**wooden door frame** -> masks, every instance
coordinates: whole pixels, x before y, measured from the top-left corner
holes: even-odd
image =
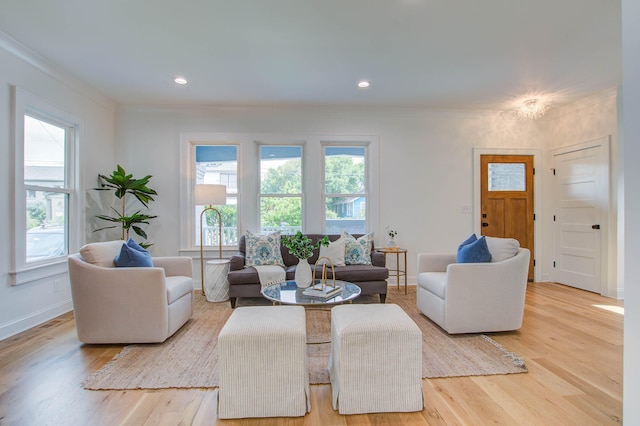
[[[473,147],[473,169],[472,173],[473,177],[473,230],[478,236],[482,233],[480,212],[481,210],[481,182],[480,175],[481,171],[480,160],[481,155],[526,155],[533,156],[533,163],[538,172],[534,174],[534,213],[537,219],[534,223],[534,253],[531,254],[536,261],[534,268],[534,281],[542,281],[540,262],[541,256],[542,236],[542,227],[540,225],[542,206],[542,172],[540,174],[542,151],[538,149],[498,148],[483,148]]]

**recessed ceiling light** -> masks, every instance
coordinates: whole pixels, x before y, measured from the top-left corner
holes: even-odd
[[[368,81],[364,80],[359,82],[358,83],[358,87],[361,88],[366,88],[370,86],[370,83]]]
[[[187,84],[187,80],[185,78],[181,77],[177,77],[174,79],[175,83],[180,84],[182,85]]]

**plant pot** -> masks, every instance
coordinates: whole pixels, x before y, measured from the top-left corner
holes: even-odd
[[[312,283],[312,272],[309,264],[307,259],[298,259],[298,264],[296,268],[294,277],[297,287],[301,288],[305,288],[309,287]]]

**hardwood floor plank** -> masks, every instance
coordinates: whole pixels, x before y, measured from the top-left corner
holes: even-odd
[[[534,424],[620,424],[622,416],[622,383],[623,315],[596,306],[624,307],[622,302],[553,283],[535,283],[528,286],[523,327],[519,331],[490,334],[495,341],[524,358],[529,372],[524,374],[466,377],[423,380],[424,410],[414,413],[383,413],[342,416],[331,407],[331,387],[327,385],[311,385],[312,412],[301,418],[287,418],[217,420],[217,389],[184,389],[105,391],[87,391],[80,384],[90,374],[100,369],[121,351],[123,345],[83,345],[77,341],[73,316],[69,313],[0,342],[0,425],[174,425],[381,425]],[[408,297],[415,297],[415,289],[410,289]],[[398,292],[391,285],[389,292]]]

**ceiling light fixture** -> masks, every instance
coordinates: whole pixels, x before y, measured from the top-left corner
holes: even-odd
[[[549,107],[540,100],[541,99],[532,98],[523,101],[519,107],[517,111],[518,117],[522,119],[526,119],[535,120],[541,117],[545,114]]]
[[[358,87],[361,88],[368,88],[370,85],[371,84],[367,81],[363,80],[363,81],[358,82]]]
[[[185,78],[181,77],[176,77],[174,80],[175,83],[183,85],[187,84],[187,80]]]

